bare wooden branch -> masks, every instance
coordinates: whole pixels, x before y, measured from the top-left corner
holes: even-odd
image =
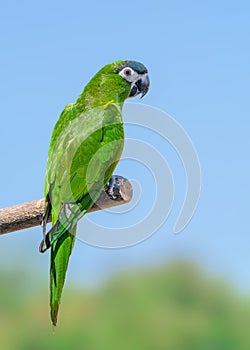
[[[39,199],[9,207],[0,209],[0,234],[4,234],[28,228],[40,225],[44,209],[44,199]],[[133,192],[130,182],[126,179],[114,174],[113,179],[112,187],[108,184],[101,194],[100,198],[97,201],[93,206],[88,212],[88,213],[122,204],[129,202],[131,200]]]

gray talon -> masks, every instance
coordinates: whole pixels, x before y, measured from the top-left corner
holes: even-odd
[[[119,190],[119,187],[122,180],[124,180],[123,176],[113,175],[110,179],[107,185],[108,187],[108,188],[107,192],[109,196],[113,199],[117,199],[117,198],[121,197]]]

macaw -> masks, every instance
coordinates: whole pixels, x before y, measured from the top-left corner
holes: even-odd
[[[122,118],[122,109],[124,102],[127,98],[136,96],[140,93],[142,98],[149,90],[149,80],[147,68],[141,63],[129,60],[120,60],[104,66],[87,84],[75,103],[66,105],[54,127],[49,148],[44,189],[45,205],[42,223],[43,231],[43,239],[40,245],[40,252],[44,252],[49,248],[51,249],[50,270],[50,313],[52,324],[56,327],[60,301],[70,255],[75,241],[77,222],[93,205],[108,182],[121,156],[124,142],[124,134]],[[52,228],[46,233],[46,224],[50,215],[52,216]]]

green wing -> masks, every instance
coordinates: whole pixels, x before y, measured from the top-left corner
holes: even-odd
[[[48,159],[45,186],[45,198],[49,193],[52,198],[53,216],[53,224],[59,215],[62,203],[67,203],[78,202],[88,193],[93,192],[94,197],[95,192],[100,190],[106,183],[112,174],[112,169],[108,172],[108,167],[113,163],[118,161],[122,151],[123,145],[123,127],[121,121],[121,109],[118,104],[110,103],[110,104],[87,111],[83,113],[76,118],[71,118],[74,113],[74,106],[66,107],[59,120],[60,130],[59,135],[57,130],[53,134]],[[57,134],[57,139],[53,138],[54,134]],[[65,125],[65,128],[61,128],[61,124]]]
[[[45,186],[45,194],[48,204],[47,208],[52,207],[52,221],[53,227],[47,235],[51,246],[50,287],[51,322],[56,326],[58,310],[70,255],[74,244],[77,222],[95,202],[103,188],[110,178],[122,153],[124,137],[121,116],[121,108],[119,104],[110,103],[104,106],[87,111],[75,118],[73,105],[66,107],[61,115],[53,133],[48,159]]]

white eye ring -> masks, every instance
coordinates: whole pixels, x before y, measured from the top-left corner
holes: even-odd
[[[119,74],[126,80],[129,82],[133,83],[133,82],[137,80],[138,76],[138,73],[133,70],[132,68],[128,67],[124,67],[120,72]]]
[[[124,68],[123,72],[124,76],[128,77],[132,75],[133,72],[132,69],[128,68]]]

